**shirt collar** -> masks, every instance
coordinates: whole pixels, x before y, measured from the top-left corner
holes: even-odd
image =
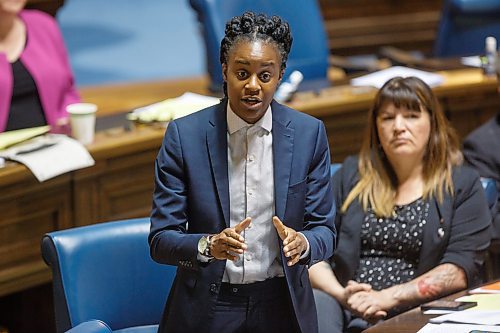
[[[264,115],[261,119],[254,124],[250,124],[246,122],[237,115],[234,112],[231,108],[229,101],[227,104],[227,119],[228,131],[230,135],[234,134],[236,132],[245,127],[257,126],[260,127],[269,133],[272,129],[272,114],[271,107],[270,104]]]

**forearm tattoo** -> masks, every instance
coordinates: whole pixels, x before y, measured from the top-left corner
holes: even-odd
[[[418,281],[417,285],[417,289],[420,296],[426,298],[433,298],[439,296],[445,292],[449,290],[456,278],[457,278],[458,268],[453,265],[446,264],[442,266],[437,270],[430,274],[426,275]]]
[[[395,288],[394,297],[400,301],[402,305],[411,304],[418,304],[422,300],[433,299],[461,288],[459,276],[463,273],[460,268],[452,264],[444,264],[412,281],[398,286]]]

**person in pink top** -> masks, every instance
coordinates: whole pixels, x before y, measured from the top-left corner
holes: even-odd
[[[80,98],[75,86],[74,80],[62,35],[56,22],[52,17],[42,12],[34,10],[24,10],[26,0],[0,0],[0,132],[49,124],[53,131],[58,131],[69,122],[65,108],[68,104],[79,102]]]

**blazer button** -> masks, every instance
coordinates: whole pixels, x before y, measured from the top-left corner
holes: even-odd
[[[445,233],[443,228],[438,228],[438,236],[441,238],[443,238]]]
[[[441,224],[444,224],[445,220],[444,222],[444,218],[441,218],[440,221]]]
[[[217,284],[213,283],[211,284],[210,285],[210,291],[213,293],[217,293],[218,291],[218,289]]]

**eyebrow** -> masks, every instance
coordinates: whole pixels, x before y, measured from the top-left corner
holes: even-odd
[[[250,65],[250,62],[246,60],[240,59],[236,59],[235,62],[239,64],[246,65]],[[267,67],[272,66],[274,65],[274,61],[266,61],[261,63],[261,66]]]

